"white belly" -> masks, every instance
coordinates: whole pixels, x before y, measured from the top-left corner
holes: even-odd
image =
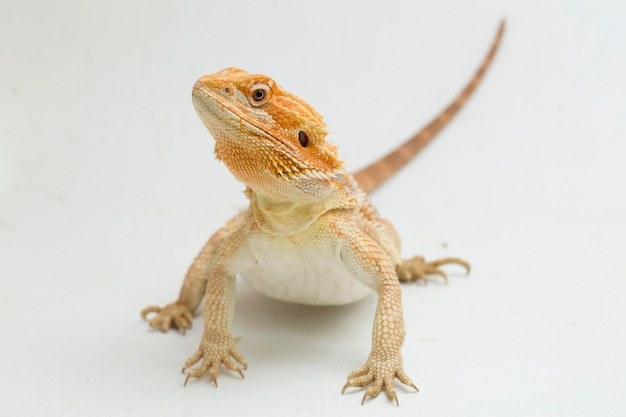
[[[313,305],[338,305],[351,303],[361,299],[371,293],[370,289],[360,282],[349,272],[340,258],[338,248],[325,243],[319,243],[314,239],[303,239],[295,243],[293,238],[267,235],[263,233],[251,238],[250,243],[251,249],[256,260],[255,266],[240,275],[257,290],[268,297],[290,302]]]

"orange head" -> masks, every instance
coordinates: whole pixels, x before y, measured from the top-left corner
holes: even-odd
[[[215,153],[217,158],[225,163],[231,172],[253,190],[288,197],[294,192],[315,197],[329,189],[331,180],[344,164],[337,156],[337,148],[325,140],[327,133],[322,117],[307,103],[283,89],[270,78],[264,75],[250,74],[243,70],[235,68],[227,68],[217,73],[203,76],[194,84],[192,96],[195,109],[206,126],[216,140]]]

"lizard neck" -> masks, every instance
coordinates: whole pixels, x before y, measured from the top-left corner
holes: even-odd
[[[250,201],[250,207],[256,223],[261,229],[270,234],[283,236],[294,235],[307,229],[324,214],[332,210],[343,209],[351,209],[358,206],[364,198],[364,193],[354,193],[349,187],[343,186],[342,181],[333,182],[333,186],[325,197],[313,200],[291,199],[280,199],[275,196],[252,190],[249,186],[246,190],[246,194]]]

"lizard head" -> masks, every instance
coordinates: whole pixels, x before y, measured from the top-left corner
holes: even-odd
[[[307,103],[282,88],[266,75],[250,74],[238,68],[228,68],[216,73],[203,76],[195,83],[192,93],[194,106],[199,116],[216,141],[215,152],[217,159],[223,161],[236,178],[245,183],[254,191],[260,191],[277,196],[282,195],[289,197],[294,193],[313,198],[318,198],[330,189],[332,179],[344,164],[337,156],[337,148],[325,140],[327,133],[322,117]]]

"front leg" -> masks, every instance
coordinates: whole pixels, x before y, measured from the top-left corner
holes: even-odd
[[[207,286],[204,314],[205,323],[204,330],[200,345],[196,353],[185,362],[182,369],[183,373],[189,368],[202,359],[200,366],[189,371],[185,380],[185,386],[191,377],[201,378],[207,372],[217,387],[217,378],[221,364],[225,365],[228,369],[236,371],[243,379],[243,372],[237,363],[246,369],[248,365],[239,352],[234,348],[234,341],[231,331],[235,300],[235,275],[228,275],[216,267],[208,281]]]
[[[379,294],[378,302],[374,320],[371,352],[365,364],[350,374],[343,388],[342,393],[350,387],[366,387],[362,403],[369,397],[375,397],[384,389],[388,398],[398,402],[394,387],[395,378],[417,390],[414,384],[403,371],[401,349],[404,339],[404,327],[400,286],[392,261],[380,245],[366,234],[358,230],[349,230],[356,227],[352,225],[336,226],[337,235],[342,242],[341,257],[350,271],[362,282]]]
[[[217,377],[222,364],[228,369],[235,371],[243,378],[242,369],[247,369],[247,364],[243,357],[235,348],[232,333],[232,323],[235,305],[235,277],[237,272],[245,272],[254,262],[248,248],[247,228],[242,227],[225,237],[217,249],[211,266],[206,284],[204,312],[204,330],[199,349],[183,364],[183,372],[201,360],[201,365],[188,371],[185,381],[185,385],[191,377],[199,378],[208,373],[211,380],[217,385]]]
[[[179,296],[178,300],[163,307],[151,305],[141,310],[141,315],[145,320],[150,313],[157,313],[149,322],[150,327],[159,328],[162,332],[166,332],[173,326],[185,334],[187,329],[191,327],[194,313],[198,307],[206,290],[206,284],[216,251],[222,244],[224,239],[240,227],[243,213],[231,219],[208,240],[187,271]]]

